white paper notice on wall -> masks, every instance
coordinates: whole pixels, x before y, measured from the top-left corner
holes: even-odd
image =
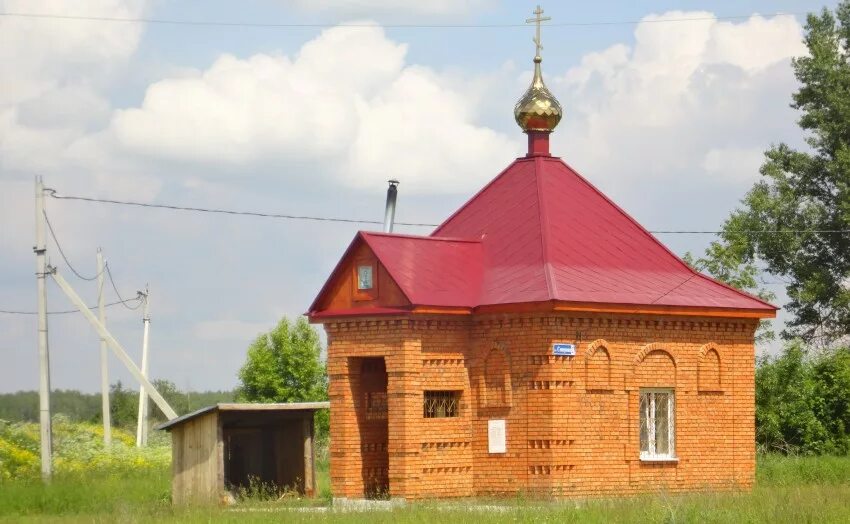
[[[493,454],[502,453],[506,453],[506,424],[504,419],[488,420],[488,431],[489,453]]]

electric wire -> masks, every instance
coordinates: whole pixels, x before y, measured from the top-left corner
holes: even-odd
[[[10,310],[0,309],[0,314],[19,315],[37,315],[38,311],[30,311]],[[72,309],[68,310],[48,311],[47,315],[57,315],[79,313],[79,309]],[[104,308],[112,307],[121,304],[121,300],[104,304]],[[133,299],[129,299],[129,301],[142,301],[141,296]],[[96,305],[87,307],[90,309],[97,309]],[[137,309],[138,306],[134,308],[132,309]]]
[[[149,208],[155,208],[182,211],[247,216],[269,218],[303,220],[330,222],[372,224],[383,224],[383,221],[371,220],[284,214],[197,207],[181,206],[169,204],[157,204],[89,197],[65,195],[57,195],[56,190],[50,189],[47,194],[53,198],[63,200],[72,200]],[[744,230],[734,232],[744,234],[846,234],[850,233],[850,229],[833,229],[831,230]],[[719,230],[649,230],[653,234],[711,234],[716,235],[726,232]],[[429,223],[393,222],[397,225],[423,227],[435,227],[440,224]]]
[[[44,217],[50,234],[61,256],[70,270],[79,278],[86,281],[92,281],[98,278],[105,271],[109,279],[115,293],[119,300],[112,304],[121,304],[130,310],[135,310],[139,308],[142,302],[140,302],[134,306],[129,306],[126,304],[132,300],[141,300],[140,297],[127,300],[123,299],[115,282],[108,263],[104,264],[103,270],[92,277],[86,277],[79,273],[70,262],[68,258],[65,254],[57,237],[53,229],[46,212],[44,212]],[[52,195],[55,190],[46,189],[47,193]],[[77,310],[69,310],[70,313]]]
[[[370,224],[383,224],[383,221],[325,217],[245,211],[210,208],[180,206],[167,204],[152,204],[139,202],[76,196],[57,195],[54,190],[47,190],[49,195],[53,198],[63,200],[74,200],[151,208],[155,208],[184,211],[219,214],[250,216],[257,217],[314,221]],[[438,224],[393,222],[397,225],[425,227],[434,227]]]
[[[88,277],[84,276],[77,271],[70,262],[68,258],[65,254],[57,237],[53,229],[46,212],[44,212],[44,218],[51,236],[59,252],[66,264],[73,273],[75,275],[79,278],[86,281],[92,281],[98,278],[101,273],[99,273],[92,277]]]
[[[69,15],[42,13],[10,12],[0,12],[0,17],[51,20],[108,22],[115,23],[140,23],[164,25],[281,29],[345,27],[363,28],[378,27],[398,29],[479,29],[502,28],[527,28],[527,24],[518,23],[500,24],[410,24],[398,23],[394,24],[348,23],[289,23],[210,21],[179,19]],[[794,12],[777,12],[763,14],[755,13],[748,15],[704,16],[632,20],[549,23],[546,27],[585,27],[677,23],[707,21],[748,19],[754,16],[770,17],[787,16],[804,16],[808,13]]]
[[[140,301],[134,306],[128,306],[127,303],[130,300],[124,300],[121,295],[116,285],[110,268],[108,262],[107,262],[104,267],[109,280],[112,286],[114,291],[118,298],[120,303],[126,308],[130,310],[137,310],[142,304],[142,300],[140,295],[135,298]],[[138,293],[141,295],[141,292]]]
[[[694,278],[699,275],[702,276],[702,274],[695,272],[686,279],[673,287],[669,290],[651,302],[651,304],[655,304],[660,300],[685,284]]]

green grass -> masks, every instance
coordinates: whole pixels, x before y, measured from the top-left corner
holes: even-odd
[[[761,456],[758,461],[757,486],[750,493],[699,493],[680,495],[657,493],[631,498],[580,501],[568,500],[557,501],[532,499],[436,501],[417,502],[392,511],[374,511],[366,513],[312,513],[297,509],[309,501],[290,500],[275,502],[250,501],[235,511],[218,508],[173,508],[170,503],[170,473],[166,468],[105,474],[68,473],[59,475],[48,487],[35,480],[13,480],[0,483],[0,521],[127,522],[177,521],[182,522],[234,521],[305,522],[309,521],[386,523],[393,522],[721,522],[850,522],[850,457],[799,457]],[[319,499],[311,504],[326,502],[330,497],[326,462],[318,466]],[[494,505],[505,507],[499,511],[481,508]]]

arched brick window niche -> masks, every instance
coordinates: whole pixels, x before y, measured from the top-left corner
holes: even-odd
[[[609,391],[612,389],[611,380],[611,358],[607,342],[601,339],[599,339],[590,344],[585,354],[585,389],[588,391]]]
[[[669,349],[658,343],[644,345],[634,358],[634,372],[631,383],[633,387],[677,387],[677,366],[675,356]]]
[[[714,344],[707,344],[701,348],[698,366],[698,390],[701,392],[723,392],[721,376],[721,360],[718,350]]]

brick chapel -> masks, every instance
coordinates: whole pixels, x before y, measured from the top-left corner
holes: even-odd
[[[384,496],[403,498],[458,497],[526,492],[581,497],[656,491],[750,488],[755,474],[754,396],[754,334],[761,318],[775,317],[776,307],[692,270],[624,211],[549,149],[549,136],[562,117],[561,106],[542,81],[538,22],[533,82],[514,108],[516,121],[528,137],[528,150],[427,236],[363,232],[356,235],[308,311],[310,321],[323,324],[327,334],[331,424],[331,483],[334,496],[353,498]]]

